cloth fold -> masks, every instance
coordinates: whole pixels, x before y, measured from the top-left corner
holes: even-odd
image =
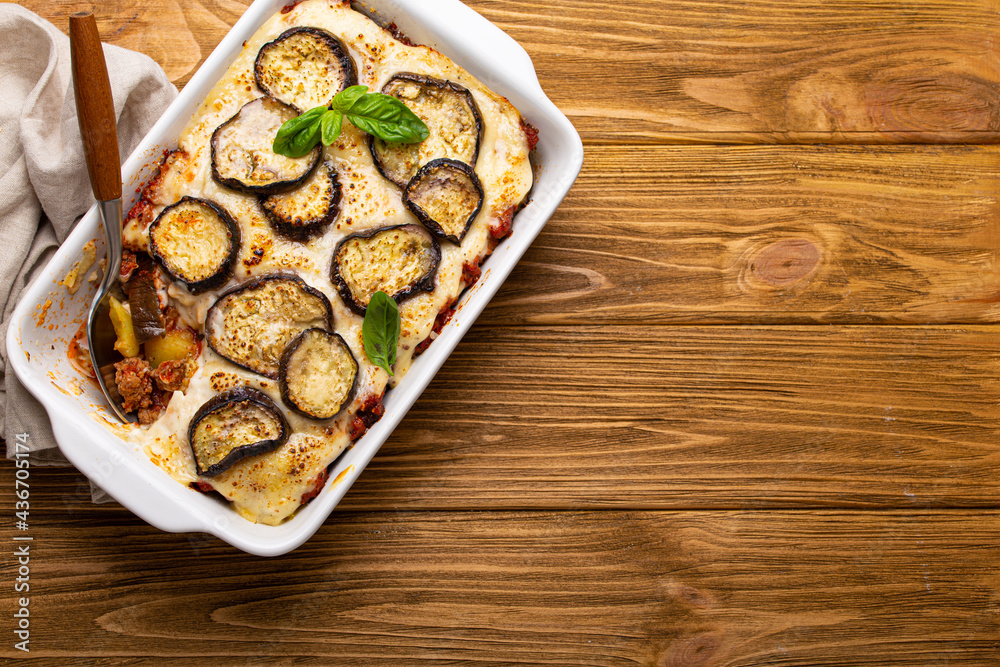
[[[77,222],[94,203],[77,122],[68,37],[43,18],[20,6],[0,3],[0,90],[4,91],[0,99],[0,237],[4,245],[0,258],[0,340],[4,341],[12,312],[21,294]],[[178,93],[155,61],[142,54],[105,44],[104,48],[118,123],[120,160],[128,156]],[[68,464],[58,451],[47,414],[7,366],[8,351],[0,342],[0,416],[9,459],[12,455],[17,434],[26,434],[32,462],[39,465]]]

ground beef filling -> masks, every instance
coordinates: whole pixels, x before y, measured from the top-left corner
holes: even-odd
[[[145,359],[137,358],[128,358],[115,364],[115,380],[122,397],[122,409],[126,412],[132,412],[142,408],[149,408],[152,404],[151,396],[153,389],[152,374],[150,365]]]

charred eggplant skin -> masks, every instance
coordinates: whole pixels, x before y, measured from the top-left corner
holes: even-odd
[[[423,234],[427,234],[432,243],[431,247],[433,267],[422,279],[411,284],[408,288],[390,296],[398,303],[420,292],[432,292],[441,258],[441,249],[436,239],[422,226],[411,224],[377,228],[353,234],[342,239],[335,248],[331,270],[331,278],[333,283],[344,302],[352,311],[362,316],[366,313],[367,305],[358,303],[340,269],[339,262],[341,252],[345,245],[356,239],[369,239],[380,233],[396,230],[404,230],[410,232],[418,231]]]
[[[259,185],[253,185],[233,176],[227,176],[219,170],[220,150],[220,142],[226,129],[240,121],[242,113],[250,106],[258,103],[262,105],[272,104],[284,108],[288,120],[296,116],[293,108],[273,98],[266,96],[251,101],[244,105],[229,119],[218,126],[210,137],[212,178],[218,183],[231,189],[249,194],[266,195],[284,192],[293,188],[305,181],[320,162],[322,155],[321,146],[315,147],[311,153],[311,163],[299,175],[291,174],[278,180]],[[263,150],[270,153],[281,162],[295,159],[274,154],[271,148],[274,137],[267,137],[266,145]],[[274,127],[275,133],[279,127]]]
[[[402,198],[405,206],[433,233],[440,238],[459,245],[475,219],[481,211],[484,199],[484,190],[474,169],[469,165],[463,162],[446,158],[440,158],[428,162],[422,167],[418,171],[404,189]],[[422,208],[415,202],[411,195],[424,178],[431,176],[435,171],[450,169],[459,171],[469,178],[478,196],[478,202],[475,208],[468,217],[460,234],[450,234]]]
[[[325,44],[335,55],[344,74],[340,87],[330,93],[330,99],[343,89],[357,84],[357,68],[346,47],[340,39],[328,32],[319,28],[307,26],[301,26],[288,29],[273,40],[263,45],[258,52],[254,65],[254,77],[257,87],[266,94],[278,99],[301,112],[309,110],[299,108],[289,100],[282,99],[266,82],[265,61],[269,50],[281,47],[282,42],[298,35],[308,35]],[[329,99],[324,101],[329,104]]]
[[[383,87],[382,92],[389,95],[393,84],[397,81],[410,81],[425,86],[453,92],[463,96],[471,111],[476,129],[476,138],[474,150],[468,162],[473,168],[477,161],[484,130],[482,115],[472,94],[467,88],[453,82],[423,75],[405,72],[394,74]],[[395,183],[401,188],[406,187],[407,179],[400,180],[392,176],[382,163],[379,146],[387,144],[373,136],[369,136],[369,147],[375,165],[380,174],[388,180]],[[427,119],[422,119],[427,124]]]
[[[259,198],[260,204],[268,220],[279,233],[290,239],[303,242],[320,233],[336,219],[340,213],[341,209],[342,188],[336,170],[331,163],[321,164],[313,173],[314,177],[319,170],[325,170],[332,183],[331,198],[325,214],[319,217],[304,220],[297,218],[290,219],[282,215],[276,202],[276,198],[284,196],[294,196],[297,190],[286,193]],[[307,179],[301,188],[307,187],[309,180]]]
[[[128,299],[133,329],[138,343],[142,343],[161,334],[166,330],[165,317],[161,309],[156,285],[158,269],[152,259],[144,253],[136,253],[136,259],[138,267],[134,270],[128,285]]]
[[[262,275],[231,288],[219,296],[206,315],[205,334],[205,341],[213,351],[237,366],[272,379],[277,379],[277,372],[271,373],[256,369],[233,358],[215,344],[215,333],[209,324],[214,321],[216,309],[225,302],[226,298],[239,292],[256,290],[271,281],[280,280],[291,281],[295,283],[306,293],[318,299],[323,305],[325,313],[324,320],[325,328],[332,331],[334,327],[334,320],[332,307],[326,295],[304,282],[299,276],[289,273],[280,272]]]
[[[357,378],[359,365],[350,348],[339,334],[320,329],[312,328],[304,331],[287,345],[282,355],[278,381],[282,399],[285,405],[295,412],[311,419],[322,420],[334,417],[341,412],[350,402],[354,398],[357,387]],[[289,387],[289,373],[295,354],[308,338],[316,335],[322,335],[337,342],[350,356],[354,364],[354,375],[350,387],[339,406],[322,415],[314,414],[303,408],[295,401]]]
[[[285,443],[291,433],[291,429],[286,418],[269,397],[259,390],[250,387],[242,386],[217,395],[204,404],[193,416],[189,425],[188,434],[189,444],[192,450],[198,474],[204,477],[213,477],[227,470],[242,459],[267,453],[276,449]],[[256,404],[267,412],[279,423],[281,432],[277,438],[263,440],[236,448],[221,460],[203,470],[194,445],[197,426],[205,418],[224,407],[235,402],[248,402]]]
[[[217,288],[223,285],[232,277],[241,246],[241,236],[240,227],[228,212],[221,207],[210,201],[189,196],[185,196],[180,200],[164,209],[149,227],[150,251],[151,255],[164,269],[173,280],[184,284],[190,293],[197,294]],[[168,259],[162,253],[157,244],[155,232],[161,222],[170,211],[184,204],[195,203],[208,207],[220,218],[227,228],[230,241],[230,248],[222,265],[216,273],[200,281],[190,282],[170,269]],[[200,240],[192,238],[192,243]]]

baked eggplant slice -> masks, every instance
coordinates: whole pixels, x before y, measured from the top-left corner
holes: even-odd
[[[342,411],[352,397],[356,383],[358,364],[351,350],[339,335],[322,329],[314,328],[303,332],[286,347],[282,355],[278,380],[282,399],[289,408],[309,418],[320,420],[333,418]]]
[[[294,158],[274,153],[272,146],[277,133],[283,123],[299,115],[293,108],[269,97],[262,97],[247,103],[231,118],[216,129],[211,138],[212,177],[221,185],[246,193],[264,195],[285,191],[303,182],[317,165],[321,156],[321,148],[319,144],[305,156]]]
[[[304,240],[321,231],[335,220],[340,212],[341,186],[337,173],[332,164],[326,163],[314,170],[302,185],[288,192],[264,197],[260,199],[261,206],[270,222],[279,233],[296,240]]]
[[[371,136],[370,146],[376,166],[385,177],[403,188],[413,177],[421,166],[436,158],[450,158],[475,166],[478,155],[483,129],[482,117],[470,90],[456,83],[410,73],[401,73],[393,76],[383,87],[382,92],[400,99],[429,127],[430,135],[425,141],[414,144],[389,143]]]
[[[329,301],[323,293],[309,286],[297,276],[285,274],[269,274],[251,280],[224,293],[208,311],[205,324],[205,339],[215,352],[237,365],[273,379],[277,379],[281,354],[288,343],[304,330],[311,328],[333,329],[332,309]]]
[[[355,64],[343,43],[335,36],[321,29],[313,27],[296,27],[286,31],[260,48],[254,64],[254,75],[257,86],[266,94],[302,112],[318,106],[326,106],[335,95],[346,88],[357,84],[357,72]]]
[[[140,344],[166,331],[166,323],[159,295],[160,288],[165,286],[162,281],[157,267],[150,257],[144,253],[136,253],[137,268],[133,272],[128,284],[128,292],[129,310],[136,341]]]
[[[150,253],[164,268],[173,280],[183,283],[191,293],[195,294],[219,287],[231,278],[240,248],[241,236],[239,226],[223,208],[209,201],[187,196],[176,203],[164,209],[149,227]]]
[[[404,205],[429,229],[440,238],[459,245],[481,209],[484,197],[483,188],[474,170],[466,163],[445,158],[430,161],[420,168],[404,189],[402,197]]]
[[[285,417],[271,399],[258,390],[244,386],[227,391],[212,398],[197,411],[189,424],[189,441],[194,457],[198,474],[207,477],[215,476],[225,471],[244,458],[264,454],[278,448],[287,441],[291,430]]]
[[[363,315],[372,296],[381,290],[399,302],[421,291],[433,291],[436,272],[441,256],[440,245],[427,229],[419,225],[413,224],[374,229],[346,237],[336,246],[331,273],[332,279],[345,303],[354,312]]]

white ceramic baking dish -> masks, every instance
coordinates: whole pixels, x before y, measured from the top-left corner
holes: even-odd
[[[292,519],[277,527],[253,524],[235,515],[226,504],[177,483],[132,445],[117,437],[118,427],[94,385],[79,376],[67,359],[67,345],[79,326],[95,291],[90,284],[72,296],[58,283],[81,257],[84,243],[94,240],[102,257],[103,243],[96,206],[88,212],[29,289],[14,313],[7,337],[8,358],[18,377],[47,409],[60,449],[78,469],[142,519],[163,530],[174,532],[206,531],[247,552],[265,556],[279,555],[294,549],[315,533],[431,380],[545,224],[578,175],[583,159],[582,142],[570,122],[543,93],[528,54],[509,36],[457,0],[366,0],[362,9],[382,24],[392,21],[415,42],[432,46],[459,64],[494,91],[507,97],[539,131],[536,178],[530,204],[516,216],[513,235],[503,242],[483,266],[482,279],[462,296],[457,315],[412,367],[400,385],[386,394],[384,416],[338,460],[324,491]],[[256,0],[214,51],[122,167],[126,194],[141,186],[165,149],[172,149],[185,124],[251,35],[288,0]]]

